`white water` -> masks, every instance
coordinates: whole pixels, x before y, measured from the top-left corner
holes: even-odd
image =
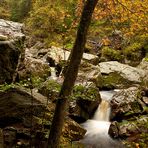
[[[122,147],[119,143],[111,139],[109,135],[108,136],[108,132],[110,125],[109,119],[110,113],[110,107],[109,103],[111,99],[115,92],[116,91],[101,91],[100,93],[102,100],[102,101],[95,113],[93,118],[90,120],[88,120],[84,123],[82,125],[87,131],[83,140],[81,140],[81,144],[82,143],[88,148],[117,148]]]
[[[49,78],[54,80],[58,79],[57,78],[55,70],[55,67],[50,67],[51,71],[51,76]]]

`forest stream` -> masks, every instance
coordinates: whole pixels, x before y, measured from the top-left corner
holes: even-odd
[[[100,91],[100,93],[102,100],[101,104],[98,107],[95,113],[93,118],[89,120],[88,120],[84,123],[82,125],[87,131],[83,140],[80,141],[88,148],[116,148],[121,147],[120,143],[119,142],[112,139],[108,134],[108,132],[110,125],[109,116],[110,118],[110,105],[109,103],[111,99],[115,92],[116,91]]]

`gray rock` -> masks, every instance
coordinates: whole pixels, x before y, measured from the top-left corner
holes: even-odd
[[[133,84],[137,84],[142,83],[142,81],[145,75],[145,71],[141,69],[129,66],[129,65],[118,63],[120,62],[114,61],[110,61],[108,62],[103,62],[99,63],[101,73],[103,77],[103,85],[107,87],[108,86],[109,88],[109,85],[113,87],[114,88],[124,88]]]
[[[23,25],[23,24],[15,22],[3,20],[4,19],[0,19],[0,34],[4,35],[5,36],[10,40],[10,39],[15,40],[24,38],[24,34],[22,33]]]
[[[141,62],[137,67],[144,70],[148,72],[148,61],[144,58]]]
[[[52,46],[52,47],[45,51],[48,51],[48,57],[50,57],[56,62],[54,63],[59,63],[61,61],[67,61],[69,57],[70,53],[70,51],[64,50],[64,49]],[[92,64],[96,64],[94,65],[98,64],[99,60],[97,56],[90,54],[84,53],[82,59]],[[38,54],[40,53],[39,51]]]
[[[144,109],[141,103],[142,103],[142,97],[140,89],[136,87],[129,87],[131,88],[121,90],[114,95],[110,103],[111,107],[111,119],[119,120],[127,118],[127,117],[133,115],[131,116],[138,114],[142,113],[142,112]]]
[[[26,57],[24,61],[24,65],[23,69],[22,69],[18,71],[19,77],[20,79],[24,79],[32,77],[35,78],[41,78],[45,79],[49,77],[51,74],[50,70],[51,72],[51,70],[48,64],[44,62],[44,61],[40,59],[36,59],[31,57]]]
[[[22,32],[23,24],[13,22],[9,21],[6,21],[2,19],[0,19],[0,84],[6,83],[10,83],[15,80],[16,74],[16,72],[19,66],[23,60],[24,58],[24,52],[23,45],[25,37],[25,36]]]
[[[121,122],[116,122],[116,121],[111,123],[109,131],[109,133],[112,137],[117,138],[126,138],[135,137],[133,136],[137,135],[139,140],[140,137],[138,135],[143,133],[147,133],[148,132],[147,125],[148,121],[148,117],[146,116],[140,116],[142,117],[138,117],[133,120],[127,121],[129,120],[125,120]]]
[[[4,41],[8,40],[7,36],[5,36],[1,34],[0,35],[0,41]]]

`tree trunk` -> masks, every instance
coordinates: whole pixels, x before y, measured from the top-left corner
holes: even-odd
[[[81,18],[77,33],[77,36],[72,51],[69,65],[67,69],[64,81],[59,95],[59,99],[57,100],[56,107],[52,123],[48,141],[48,148],[58,148],[59,143],[61,134],[62,132],[62,128],[64,124],[64,119],[66,115],[68,103],[68,98],[70,95],[76,79],[78,73],[78,69],[80,64],[83,53],[84,48],[86,41],[86,37],[93,12],[98,0],[87,0],[85,3]]]

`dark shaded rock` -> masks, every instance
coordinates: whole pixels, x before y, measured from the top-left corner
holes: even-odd
[[[23,24],[13,22],[9,21],[7,21],[0,19],[0,37],[1,35],[0,44],[0,84],[7,83],[11,83],[14,79],[15,81],[15,76],[17,69],[19,65],[17,64],[21,64],[22,60],[23,62],[24,56],[23,44],[24,42],[25,36],[22,32],[22,30]]]
[[[115,138],[119,138],[119,131],[118,126],[118,122],[115,121],[111,123],[108,133],[111,137]]]
[[[16,143],[16,136],[17,130],[15,128],[11,127],[6,127],[8,128],[4,128],[3,131],[4,146],[4,147],[8,148],[6,147],[14,147]]]
[[[46,112],[46,107],[44,104],[44,100],[46,103],[46,99],[40,96],[40,98],[36,98],[32,96],[24,90],[15,88],[12,88],[4,92],[0,92],[0,126],[3,127],[8,126],[12,124],[19,123],[25,123],[26,119],[29,123],[29,118],[31,122],[31,115],[34,116],[38,116],[40,117],[45,110]],[[33,105],[32,103],[33,101]]]
[[[4,142],[3,137],[3,133],[1,127],[0,129],[0,147],[3,148],[3,140]]]
[[[15,146],[22,147],[29,147],[31,143],[32,146],[37,146],[40,142],[40,146],[46,148],[47,140],[51,123],[54,112],[55,106],[56,105],[50,102],[52,101],[47,101],[47,98],[36,92],[36,90],[32,90],[29,94],[29,91],[30,90],[15,86],[14,88],[9,88],[8,90],[2,91],[0,93],[0,128],[10,127],[11,126],[15,128],[16,130],[16,137]],[[77,140],[81,139],[84,135],[86,131],[77,123],[71,119],[66,117],[66,121],[64,125],[62,138],[65,139],[63,140],[68,139],[67,143],[71,142],[69,141]]]
[[[114,95],[112,100],[111,101],[111,106],[112,110],[111,115],[111,119],[117,121],[112,122],[109,130],[109,134],[114,138],[120,138],[125,140],[124,142],[127,147],[132,147],[136,145],[137,143],[139,146],[140,147],[147,147],[148,127],[148,118],[147,114],[148,112],[147,99],[146,94],[144,89],[136,87],[129,87],[131,88],[121,90]]]
[[[80,123],[81,122],[83,122],[88,119],[92,117],[94,113],[101,101],[101,99],[99,91],[97,87],[92,83],[90,85],[86,86],[80,85],[76,85],[74,88],[72,97],[73,99],[73,101],[70,101],[70,105],[69,109],[70,117],[76,121]]]

